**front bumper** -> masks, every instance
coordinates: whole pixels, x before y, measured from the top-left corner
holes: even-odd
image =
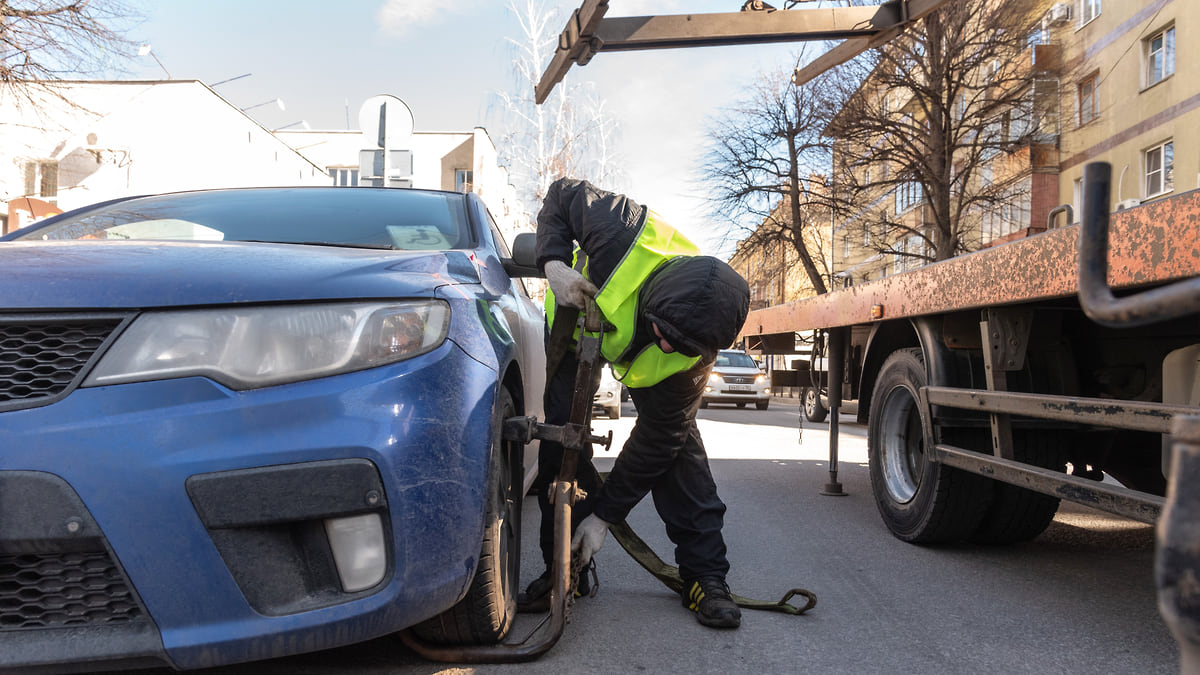
[[[483,526],[496,374],[448,342],[432,353],[391,366],[261,390],[234,392],[201,377],[76,390],[53,405],[0,413],[0,668],[113,669],[160,664],[187,669],[278,657],[363,641],[410,626],[453,605],[465,593],[477,563]],[[379,512],[387,538],[387,571],[379,585],[356,593],[341,592],[321,524],[327,517]]]
[[[740,402],[759,402],[769,400],[771,395],[770,384],[731,384],[723,382],[710,382],[702,396],[705,401],[718,403],[727,402],[733,403]]]

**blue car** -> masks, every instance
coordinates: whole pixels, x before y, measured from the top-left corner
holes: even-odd
[[[100,669],[166,666],[189,669],[278,657],[368,640],[409,627],[426,640],[456,644],[495,643],[512,625],[518,582],[520,504],[536,475],[536,448],[503,439],[500,422],[513,415],[541,416],[545,368],[542,312],[528,296],[495,223],[476,194],[372,188],[274,188],[200,191],[115,200],[56,216],[0,240],[0,668]]]

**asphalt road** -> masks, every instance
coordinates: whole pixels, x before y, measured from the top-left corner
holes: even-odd
[[[972,545],[918,547],[893,539],[878,517],[870,491],[863,429],[843,415],[839,473],[846,497],[819,495],[828,478],[828,424],[807,424],[800,434],[796,402],[776,399],[768,411],[715,406],[700,412],[701,428],[720,493],[729,506],[725,530],[732,570],[728,581],[736,594],[772,601],[794,586],[809,589],[820,598],[817,607],[802,617],[746,610],[740,630],[722,632],[700,626],[674,595],[634,563],[611,538],[597,557],[600,576],[599,595],[576,602],[571,621],[557,645],[537,662],[515,665],[454,666],[425,662],[392,638],[320,653],[208,671],[212,673],[548,673],[843,673],[1178,673],[1178,651],[1157,611],[1153,575],[1153,527],[1066,504],[1050,528],[1033,542],[1003,548]],[[669,562],[673,557],[662,527],[647,498],[631,515],[630,524]],[[536,503],[525,501],[525,579],[541,572],[534,542]],[[634,420],[629,403],[621,420],[597,420],[597,430],[614,429],[618,447]],[[598,468],[607,469],[615,452],[599,453]],[[522,635],[532,619],[524,614],[516,630]]]

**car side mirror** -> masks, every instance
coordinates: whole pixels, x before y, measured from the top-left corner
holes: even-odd
[[[544,276],[537,266],[536,261],[536,234],[529,232],[516,234],[511,245],[512,257],[503,259],[501,264],[510,277],[540,277]]]

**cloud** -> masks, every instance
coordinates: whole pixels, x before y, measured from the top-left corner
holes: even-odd
[[[482,7],[487,0],[461,0],[450,3],[431,0],[386,0],[378,13],[379,25],[384,32],[394,35],[403,35],[418,27],[440,23],[452,15],[465,13]]]

